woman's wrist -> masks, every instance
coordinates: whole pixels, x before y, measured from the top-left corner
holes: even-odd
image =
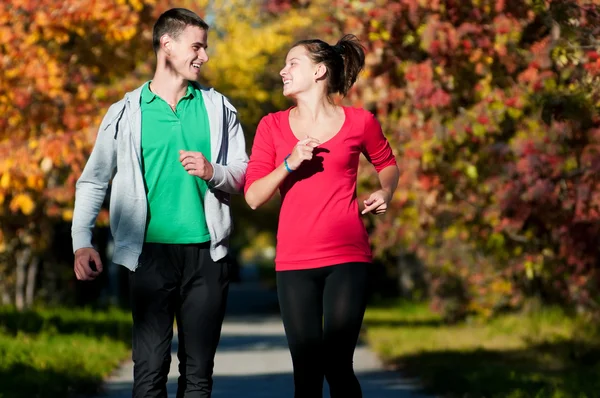
[[[290,154],[288,154],[284,159],[284,166],[288,173],[291,173],[295,170],[293,169],[292,169],[288,163],[287,159],[292,155]]]

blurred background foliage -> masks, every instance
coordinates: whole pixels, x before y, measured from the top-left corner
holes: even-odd
[[[127,311],[114,306],[127,306],[127,273],[123,267],[109,267],[95,283],[75,282],[70,232],[75,185],[94,142],[98,125],[109,104],[152,77],[155,59],[151,46],[152,25],[159,13],[174,6],[192,8],[209,22],[209,63],[204,66],[201,82],[225,93],[238,108],[250,151],[256,125],[262,116],[292,105],[281,95],[280,71],[289,47],[297,40],[317,36],[333,45],[345,33],[357,34],[367,51],[366,68],[347,97],[337,102],[366,108],[376,114],[396,154],[401,171],[399,187],[385,216],[365,218],[375,255],[371,287],[374,300],[365,317],[366,339],[388,364],[418,376],[426,388],[449,397],[598,397],[599,341],[600,148],[600,42],[600,0],[181,0],[13,0],[0,3],[0,384],[3,397],[66,396],[72,393],[91,393],[128,352],[131,321]],[[253,212],[239,195],[232,200],[235,223],[232,260],[243,270],[255,269],[265,285],[273,288],[278,199]],[[112,246],[106,209],[99,216],[94,240],[106,264]],[[358,194],[361,198],[377,187],[375,171],[362,158]]]
[[[341,103],[364,107],[376,114],[395,150],[402,174],[390,211],[383,217],[366,217],[376,257],[374,290],[380,296],[399,296],[428,301],[448,321],[457,321],[474,314],[488,317],[533,303],[556,304],[581,312],[599,314],[598,265],[600,188],[598,182],[600,131],[598,114],[600,59],[597,37],[600,24],[597,2],[568,0],[488,1],[350,0],[318,1],[252,0],[211,0],[174,2],[166,0],[86,0],[57,3],[47,0],[14,0],[0,6],[0,300],[21,309],[39,302],[75,303],[97,300],[110,275],[84,291],[73,281],[69,232],[75,184],[94,141],[97,127],[108,105],[153,75],[154,60],[151,44],[151,26],[159,13],[173,6],[191,7],[210,22],[209,60],[201,81],[225,93],[239,109],[250,151],[255,126],[263,115],[291,105],[282,96],[279,72],[289,46],[298,39],[317,36],[333,44],[345,33],[355,33],[367,49],[367,66],[353,90]],[[252,213],[239,196],[233,201],[237,228],[232,245],[241,265],[253,263],[272,269],[278,202]],[[98,219],[97,241],[106,256],[111,256],[106,211]],[[365,161],[361,165],[359,196],[375,188],[376,177]]]

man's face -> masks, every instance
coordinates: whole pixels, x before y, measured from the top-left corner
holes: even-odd
[[[207,45],[207,32],[200,27],[189,25],[183,31],[176,39],[166,37],[165,48],[168,62],[173,70],[184,79],[193,81],[198,79],[200,69],[201,65],[207,62],[209,58],[206,51]]]

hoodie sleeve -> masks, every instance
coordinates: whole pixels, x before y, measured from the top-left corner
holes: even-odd
[[[227,127],[227,138],[228,140],[226,158],[227,160],[226,164],[221,164],[214,161],[211,163],[214,171],[213,176],[209,181],[210,187],[232,194],[237,194],[241,193],[244,185],[245,177],[248,161],[248,156],[246,152],[244,133],[235,108],[224,96],[223,101],[224,122]]]
[[[76,185],[75,202],[72,224],[72,233],[73,253],[81,248],[92,247],[92,230],[95,225],[97,217],[103,203],[108,187],[116,168],[116,140],[114,136],[115,126],[124,109],[124,103],[121,101],[112,105],[107,112],[100,126],[92,152]]]

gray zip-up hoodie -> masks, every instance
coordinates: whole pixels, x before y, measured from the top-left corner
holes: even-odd
[[[132,271],[136,269],[144,241],[147,218],[147,199],[142,171],[141,138],[141,110],[140,105],[141,87],[126,94],[122,100],[110,106],[100,126],[95,144],[88,161],[76,185],[75,205],[72,224],[73,252],[81,248],[92,247],[92,230],[112,178],[110,201],[110,226],[115,243],[112,261],[126,267]],[[232,225],[229,204],[231,194],[240,193],[243,187],[248,160],[246,152],[244,135],[235,109],[224,96],[213,89],[201,88],[209,120],[212,164],[215,173],[209,182],[204,201],[206,220],[211,239],[210,254],[215,262],[226,256]]]

